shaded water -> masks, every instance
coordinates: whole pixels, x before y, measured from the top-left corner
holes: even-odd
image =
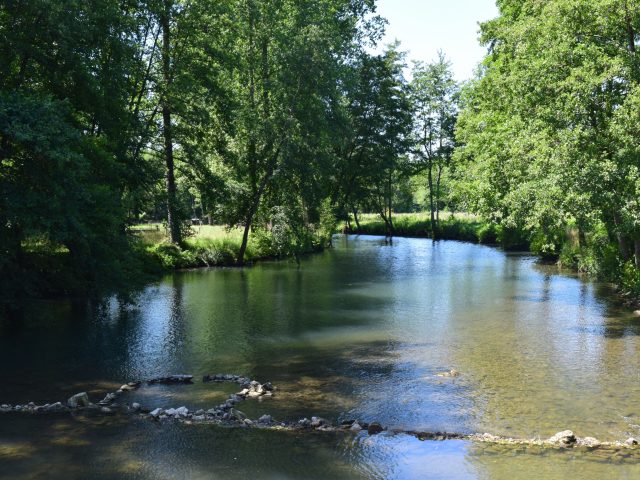
[[[293,263],[270,263],[243,270],[233,269],[188,272],[171,276],[143,292],[136,307],[121,308],[114,299],[105,308],[70,302],[40,303],[29,307],[20,323],[0,323],[0,403],[59,401],[85,389],[96,400],[125,381],[175,373],[237,373],[278,385],[275,398],[242,403],[241,409],[254,418],[266,412],[283,421],[319,414],[334,421],[349,418],[377,421],[390,428],[466,433],[481,432],[530,438],[547,437],[565,428],[604,440],[622,440],[640,433],[640,320],[614,305],[604,287],[556,274],[556,268],[539,266],[533,258],[470,244],[396,238],[392,246],[375,237],[339,237],[333,250],[304,260],[300,269]],[[139,420],[2,416],[0,422],[0,478],[414,478],[531,478],[553,478],[574,473],[583,478],[638,478],[640,467],[636,455],[507,448],[456,441],[427,443],[402,435],[344,437],[336,434],[300,434],[225,429],[211,426],[161,425]],[[234,387],[197,384],[183,387],[148,387],[129,395],[128,401],[140,401],[146,406],[209,407],[221,402]],[[454,368],[463,374],[456,378],[440,378],[436,373]]]

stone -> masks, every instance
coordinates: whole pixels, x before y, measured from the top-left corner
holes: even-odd
[[[440,377],[451,378],[459,377],[461,373],[454,369],[449,370],[451,371],[437,373],[436,376]]]
[[[12,409],[11,405],[6,404],[2,404],[1,406],[0,404],[0,413],[7,413],[11,411]]]
[[[161,408],[157,408],[150,412],[150,416],[154,418],[156,418],[160,417],[160,415],[164,414],[164,410]]]
[[[304,418],[298,421],[298,425],[304,428],[308,428],[311,426],[311,422],[308,418]]]
[[[250,390],[246,388],[237,393],[238,396],[246,397],[249,394]]]
[[[167,377],[159,377],[148,381],[149,384],[191,384],[193,381],[193,375],[172,375]]]
[[[247,416],[243,412],[236,409],[231,409],[230,412],[231,417],[232,417],[240,421],[243,421],[247,419]]]
[[[46,411],[51,412],[58,412],[66,410],[66,407],[60,402],[56,402],[56,403],[49,405],[45,408]]]
[[[129,384],[125,384],[121,386],[119,390],[124,392],[125,391],[130,391],[135,390],[135,387],[129,385]]]
[[[203,415],[194,415],[192,418],[193,421],[200,422],[205,421],[205,416]]]
[[[244,424],[248,426],[252,426],[253,425],[253,421],[249,420],[251,419],[248,419],[248,418],[244,420]]]
[[[175,416],[177,413],[176,409],[172,408],[166,409],[164,413],[168,416]]]
[[[350,426],[349,430],[353,432],[359,432],[363,429],[361,425],[356,421]]]
[[[570,445],[575,444],[577,440],[574,434],[571,430],[566,430],[556,434],[548,439],[548,443],[563,445]]]
[[[99,405],[107,405],[112,402],[117,398],[117,395],[114,393],[108,393],[104,398],[104,399],[99,402]]]
[[[136,412],[141,410],[141,408],[142,408],[140,404],[136,402],[135,402],[131,405],[131,409]]]
[[[264,424],[271,424],[272,420],[272,417],[269,415],[262,415],[258,420],[259,423]]]
[[[184,406],[182,406],[175,410],[175,414],[176,416],[185,417],[189,414],[189,410]]]
[[[602,444],[601,443],[600,441],[593,437],[586,437],[579,440],[579,445],[589,447],[593,448],[598,447]]]
[[[382,426],[378,423],[374,422],[369,424],[367,430],[370,435],[374,435],[380,433],[384,430]]]
[[[81,392],[71,397],[67,400],[67,405],[71,408],[87,407],[91,403],[88,396],[86,392]]]
[[[317,428],[324,425],[328,424],[329,423],[325,420],[319,417],[312,417],[311,420],[310,426],[313,428]]]
[[[269,391],[273,391],[275,389],[271,382],[266,382],[266,383],[262,385],[264,389],[264,390]]]
[[[100,411],[104,414],[113,414],[114,412],[113,410],[107,407],[101,407]]]
[[[629,446],[635,446],[639,444],[638,440],[634,439],[636,438],[631,437],[625,441],[625,444]]]

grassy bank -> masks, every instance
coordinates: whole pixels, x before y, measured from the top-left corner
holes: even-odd
[[[438,230],[434,233],[431,228],[430,215],[427,211],[422,213],[397,214],[393,216],[394,235],[406,237],[425,238],[436,238],[446,240],[455,240],[486,244],[497,244],[509,249],[525,249],[529,246],[527,239],[522,235],[504,228],[474,215],[463,213],[452,214],[448,212],[441,212]],[[345,228],[346,233],[369,235],[386,235],[385,223],[376,214],[363,214],[359,220],[359,228],[352,222],[351,229]]]
[[[220,266],[236,266],[242,240],[243,229],[204,225],[191,227],[191,236],[186,239],[183,246],[169,244],[166,229],[160,224],[135,225],[132,230],[139,238],[148,257],[162,268],[168,270]],[[245,263],[253,263],[260,260],[276,259],[289,257],[297,259],[301,255],[322,250],[325,243],[321,237],[310,232],[287,232],[283,235],[276,236],[269,232],[258,231],[251,234],[245,254]]]

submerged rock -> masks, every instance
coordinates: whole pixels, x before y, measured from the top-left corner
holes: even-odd
[[[160,416],[160,415],[164,414],[164,410],[161,408],[157,408],[152,411],[151,411],[149,415],[154,418],[159,418]]]
[[[571,430],[566,430],[556,434],[548,439],[548,443],[556,444],[561,445],[570,445],[575,444],[577,440],[574,434]]]
[[[189,384],[193,383],[193,375],[172,375],[167,377],[159,377],[148,381],[149,384]]]
[[[597,439],[593,437],[586,437],[578,440],[578,444],[582,446],[589,447],[593,448],[601,446],[601,442]]]
[[[363,430],[362,426],[356,421],[350,426],[349,430],[356,433],[361,431],[362,430]]]
[[[369,424],[367,430],[370,435],[374,435],[380,433],[384,430],[382,426],[378,423],[374,422]]]
[[[459,377],[461,374],[457,370],[453,369],[449,370],[451,371],[441,372],[436,374],[436,376],[441,377],[448,378],[452,378]]]
[[[76,394],[71,397],[67,401],[67,405],[71,408],[76,408],[89,406],[91,402],[90,401],[88,396],[86,392],[83,392]]]
[[[259,423],[263,424],[267,424],[267,425],[272,423],[272,417],[269,415],[262,415],[258,420]]]

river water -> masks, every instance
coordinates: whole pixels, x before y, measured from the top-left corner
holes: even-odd
[[[122,306],[115,298],[98,305],[84,301],[40,302],[26,308],[20,321],[0,321],[0,403],[53,402],[85,390],[95,402],[126,381],[178,373],[195,374],[236,373],[278,386],[275,397],[239,405],[253,419],[267,412],[280,421],[320,415],[332,421],[357,418],[393,429],[481,433],[529,438],[549,436],[569,428],[578,435],[613,441],[640,435],[640,319],[615,303],[607,287],[559,274],[556,267],[539,265],[534,257],[460,242],[397,238],[391,246],[379,237],[340,237],[331,251],[304,259],[299,267],[294,262],[264,263],[248,269],[217,269],[178,273],[144,289],[134,306]],[[0,415],[0,478],[128,478],[155,479],[442,478],[481,479],[558,478],[568,474],[580,478],[640,478],[640,457],[635,453],[505,447],[462,441],[429,442],[405,435],[352,436],[333,433],[294,433],[227,428],[205,425],[163,424],[120,416],[101,418],[65,415],[52,417]],[[197,383],[191,386],[142,388],[127,398],[150,407],[212,407],[224,400],[234,387]],[[455,369],[461,376],[447,379],[436,374]]]

